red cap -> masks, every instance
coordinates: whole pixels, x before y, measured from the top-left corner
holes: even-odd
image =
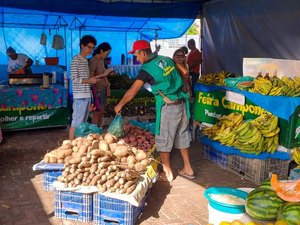
[[[128,54],[132,54],[137,50],[141,50],[150,49],[150,45],[147,41],[143,40],[137,40],[139,41],[135,41],[133,44],[133,49],[129,52],[128,53]]]

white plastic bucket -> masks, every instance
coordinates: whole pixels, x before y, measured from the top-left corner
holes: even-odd
[[[236,214],[226,213],[215,209],[208,205],[209,218],[209,222],[210,224],[219,225],[220,222],[225,221],[232,222],[232,221],[241,219],[245,214],[246,213]]]

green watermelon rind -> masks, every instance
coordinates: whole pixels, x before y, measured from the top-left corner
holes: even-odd
[[[269,189],[263,188],[257,188],[249,193],[247,198],[246,201],[245,208],[247,213],[252,217],[256,219],[266,221],[268,220],[272,220],[276,219],[278,212],[284,201],[278,197],[275,191]]]
[[[277,215],[277,220],[281,219],[282,220],[286,221],[289,225],[299,225],[300,223],[300,203],[284,203],[280,208]]]
[[[268,179],[266,180],[260,184],[258,188],[263,188],[267,189],[274,190],[271,185],[271,181],[272,180]]]

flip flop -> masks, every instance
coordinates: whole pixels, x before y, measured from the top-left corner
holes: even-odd
[[[191,180],[195,179],[195,175],[190,175],[185,172],[182,170],[178,170],[178,175],[179,175],[190,180]]]

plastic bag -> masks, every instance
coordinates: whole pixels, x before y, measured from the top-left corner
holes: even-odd
[[[117,137],[122,137],[124,135],[123,126],[123,120],[121,114],[117,114],[111,123],[107,130],[107,132]]]
[[[91,133],[103,134],[103,129],[98,127],[96,126],[98,125],[87,123],[82,123],[76,128],[75,133],[75,137],[82,137],[86,136]]]

